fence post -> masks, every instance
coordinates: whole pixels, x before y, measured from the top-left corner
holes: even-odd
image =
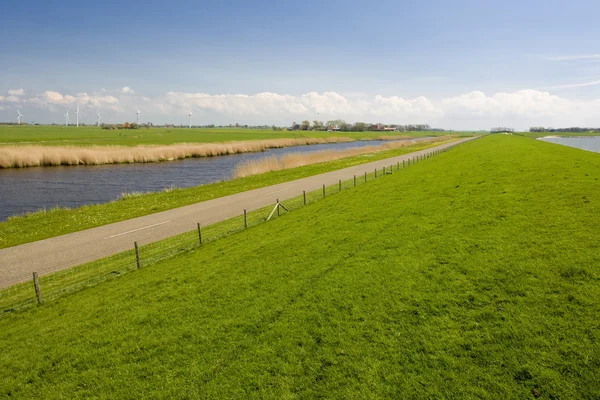
[[[199,238],[199,243],[202,244],[202,240],[201,227],[200,223],[197,223],[198,236]]]
[[[40,288],[38,278],[37,272],[33,272],[33,280],[35,292],[38,304],[42,305],[42,300]]]
[[[247,226],[247,211],[248,210],[244,209],[244,227],[246,230]]]
[[[280,214],[279,199],[275,200],[277,201],[277,215],[279,218]]]
[[[397,169],[399,172],[400,166],[400,164],[398,160],[397,165]]]
[[[393,165],[394,164],[390,165],[390,174],[393,174]]]
[[[138,241],[134,242],[134,247],[135,251],[136,259],[137,268],[139,269],[141,266],[141,262],[140,258],[139,249],[137,242]]]
[[[303,191],[303,197],[304,205],[306,205],[306,193],[307,192]]]
[[[403,164],[402,165],[404,169],[405,167],[405,160],[403,160]]]
[[[324,198],[326,194],[326,192],[325,185],[324,183],[322,188],[323,196]]]
[[[340,178],[339,183],[339,191],[343,190],[342,189],[342,182]]]
[[[386,168],[384,165],[382,170],[383,174],[384,176],[386,173]]]
[[[377,168],[375,168],[375,173],[374,177],[377,178]]]
[[[357,183],[356,179],[356,175],[354,175],[354,186],[355,188]]]
[[[364,181],[367,182],[367,172],[365,172],[364,175]]]

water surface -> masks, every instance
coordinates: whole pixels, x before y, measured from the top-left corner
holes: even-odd
[[[577,148],[589,151],[596,152],[600,152],[600,136],[573,137],[557,137],[551,136],[537,139],[547,142],[554,143]]]

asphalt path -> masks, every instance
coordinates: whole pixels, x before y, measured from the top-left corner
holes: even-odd
[[[277,199],[283,201],[301,195],[303,191],[309,192],[321,188],[323,184],[332,185],[341,180],[351,179],[355,175],[360,176],[367,172],[397,164],[430,152],[436,150],[452,147],[475,138],[467,138],[440,145],[424,150],[359,165],[223,197],[161,212],[34,242],[7,248],[0,250],[0,288],[31,279],[33,271],[43,275],[115,254],[132,248],[135,241],[142,245],[154,242],[196,229],[196,224],[200,223],[204,226],[241,215],[245,209],[249,212],[275,203]]]

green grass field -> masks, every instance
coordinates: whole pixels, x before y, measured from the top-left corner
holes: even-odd
[[[497,135],[470,142],[397,173],[330,197],[270,222],[208,244],[199,249],[27,311],[7,314],[0,321],[0,396],[8,398],[345,398],[592,399],[600,398],[600,233],[597,228],[600,218],[600,155],[524,138]]]
[[[165,145],[179,143],[199,143],[286,138],[317,137],[328,137],[335,136],[359,139],[377,138],[383,135],[399,135],[415,137],[432,136],[439,136],[449,134],[465,134],[467,133],[444,132],[332,132],[310,131],[281,131],[234,128],[217,128],[213,129],[205,128],[188,129],[182,128],[142,128],[135,130],[104,130],[97,127],[34,126],[26,125],[22,126],[0,125],[0,145],[30,144],[64,146],[116,145],[131,146],[147,144]]]
[[[167,192],[157,192],[131,197],[105,204],[85,206],[74,209],[58,208],[19,216],[0,223],[0,248],[4,248],[73,232],[175,208],[237,193],[348,167],[424,149],[454,140],[449,139],[438,142],[424,143],[372,154],[363,155],[286,170],[278,171],[184,189],[178,189]]]

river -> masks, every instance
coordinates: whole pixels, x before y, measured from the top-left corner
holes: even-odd
[[[537,139],[543,141],[577,148],[589,151],[596,152],[600,152],[600,136],[591,136],[569,137],[562,137],[550,136]]]
[[[177,161],[141,164],[119,164],[84,166],[65,166],[0,169],[0,222],[11,216],[42,209],[49,209],[57,206],[73,208],[91,204],[105,203],[119,198],[122,193],[141,192],[154,192],[173,187],[184,188],[231,179],[235,168],[239,163],[274,155],[278,156],[296,152],[313,152],[323,150],[337,150],[383,144],[381,141],[359,141],[355,142],[299,146],[269,150],[257,153],[250,153],[213,157],[193,158]]]

